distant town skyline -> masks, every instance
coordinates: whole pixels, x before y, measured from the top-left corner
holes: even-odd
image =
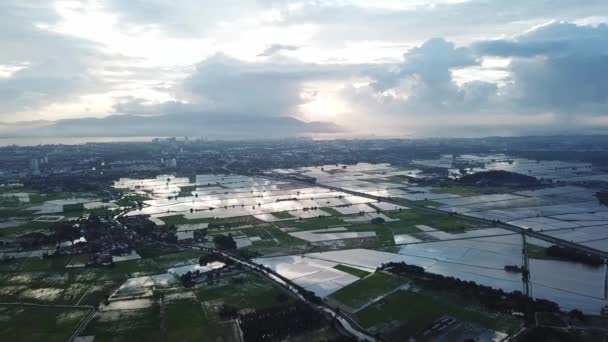
[[[608,15],[608,3],[604,0],[503,1],[459,0],[406,1],[388,0],[228,0],[211,2],[156,0],[95,0],[67,1],[5,0],[0,3],[0,50],[0,135],[22,137],[42,131],[44,136],[57,136],[71,126],[70,137],[82,132],[120,126],[122,119],[51,124],[45,121],[107,117],[112,115],[165,116],[164,120],[141,120],[150,124],[131,131],[161,136],[171,117],[187,118],[183,126],[207,125],[218,131],[230,131],[235,123],[259,122],[261,137],[280,128],[287,136],[305,133],[335,133],[351,136],[390,136],[411,137],[508,135],[570,133],[603,133],[608,127]],[[280,117],[293,117],[299,121],[283,122]],[[189,126],[186,135],[196,135]]]

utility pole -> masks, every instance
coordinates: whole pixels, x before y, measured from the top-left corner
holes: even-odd
[[[526,242],[526,236],[524,232],[522,232],[522,274],[523,292],[527,297],[531,297],[532,295],[531,291],[530,276],[529,262],[527,253],[526,248],[527,243]]]
[[[608,315],[608,259],[604,259],[605,273],[604,292],[604,300],[606,301],[604,306],[602,307],[601,311],[601,315]]]

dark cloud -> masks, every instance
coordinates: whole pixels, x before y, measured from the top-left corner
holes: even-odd
[[[350,102],[360,105],[360,111],[369,112],[387,113],[395,117],[401,116],[410,118],[432,116],[476,114],[482,116],[491,114],[534,115],[545,113],[556,113],[558,120],[571,123],[575,117],[602,114],[608,114],[608,71],[608,25],[586,26],[567,23],[554,22],[536,28],[514,38],[476,42],[467,47],[457,47],[442,39],[432,39],[406,52],[402,65],[371,74],[373,81],[368,89],[346,89],[345,94]],[[504,69],[509,75],[501,89],[496,83],[477,81],[457,85],[450,72],[457,68],[479,66],[481,57],[511,57],[511,63]]]
[[[437,88],[448,86],[451,82],[450,69],[458,67],[464,67],[473,65],[477,63],[475,58],[467,48],[462,47],[456,48],[454,44],[441,38],[435,38],[427,41],[418,47],[411,48],[404,56],[404,62],[394,70],[386,72],[382,75],[377,75],[376,79],[373,85],[378,90],[385,90],[396,85],[404,78],[415,76],[423,83],[432,88]]]
[[[468,47],[457,47],[452,43],[440,38],[435,38],[429,40],[405,53],[401,64],[391,66],[385,70],[374,70],[369,74],[373,80],[370,86],[369,100],[387,105],[391,112],[400,113],[426,113],[459,112],[471,109],[484,103],[496,90],[496,85],[485,82],[473,82],[458,86],[454,81],[450,71],[454,69],[478,65],[479,61]],[[346,92],[350,94],[349,100],[361,96],[360,91],[355,90]]]
[[[478,54],[505,57],[524,57],[545,56],[555,58],[573,56],[595,56],[608,53],[608,25],[602,24],[595,26],[587,26],[564,22],[553,22],[536,28],[512,39],[501,39],[477,42],[472,45]]]
[[[183,113],[188,112],[193,112],[199,110],[196,106],[178,101],[167,101],[159,104],[150,102],[144,99],[129,96],[129,97],[120,98],[113,106],[113,113],[119,115],[157,116],[167,114]]]
[[[523,112],[537,112],[548,111],[573,115],[580,114],[608,114],[608,80],[605,76],[608,72],[608,25],[586,26],[556,22],[538,28],[510,40],[496,40],[477,43],[475,47],[480,54],[514,58],[509,67],[512,76],[505,97],[519,107],[516,109]]]

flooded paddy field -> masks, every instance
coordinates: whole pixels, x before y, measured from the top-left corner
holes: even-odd
[[[323,297],[328,296],[358,279],[333,267],[341,264],[372,270],[385,262],[400,260],[424,267],[430,272],[453,276],[510,291],[522,290],[521,276],[504,271],[504,266],[521,264],[522,237],[505,230],[481,225],[462,223],[450,216],[425,215],[404,205],[396,206],[320,187],[261,178],[238,176],[198,176],[195,181],[159,176],[156,180],[137,181],[121,180],[115,185],[147,193],[151,198],[143,209],[132,214],[148,213],[162,219],[163,215],[181,213],[186,220],[212,220],[218,218],[253,216],[269,224],[259,246],[297,245],[303,248],[309,243],[324,243],[321,248],[347,248],[349,240],[372,238],[382,242],[372,248],[380,248],[394,244],[404,244],[397,249],[340,251],[304,254],[304,258],[297,256],[255,259]],[[329,165],[306,168],[273,170],[277,174],[297,173],[316,178],[318,183],[376,196],[386,196],[413,201],[432,200],[437,208],[446,212],[458,212],[469,216],[501,221],[536,230],[601,249],[607,247],[608,208],[599,205],[593,190],[577,186],[546,187],[540,189],[484,195],[473,192],[443,193],[432,187],[418,185],[411,180],[420,175],[417,169],[403,170],[384,164],[359,164],[355,165]],[[531,278],[534,296],[554,301],[568,309],[577,308],[597,314],[606,302],[603,287],[606,271],[604,266],[594,268],[573,263],[553,260],[531,259]],[[556,163],[538,170],[538,175],[550,176],[549,168],[557,168],[561,178],[566,178],[564,165]],[[388,220],[379,225],[370,224],[367,215],[380,211]],[[194,187],[190,195],[169,199],[164,196],[180,194],[182,186]],[[543,241],[529,238],[528,243],[543,249],[551,245]],[[298,215],[316,206],[322,215]],[[589,166],[579,165],[578,172],[591,172]],[[250,241],[241,247],[257,249],[256,243]],[[515,170],[533,165],[520,161]],[[317,216],[328,216],[326,223]]]
[[[359,164],[354,165],[330,165],[272,171],[283,176],[295,173],[317,179],[315,184],[274,177],[227,175],[199,175],[191,177],[164,175],[147,179],[120,179],[113,184],[114,190],[123,194],[122,198],[106,204],[94,196],[86,195],[64,198],[12,196],[24,215],[9,216],[1,223],[23,222],[0,230],[4,237],[48,229],[48,225],[70,219],[69,207],[96,210],[102,207],[121,208],[126,216],[146,215],[155,226],[175,225],[178,243],[171,247],[150,244],[117,261],[111,269],[73,269],[65,267],[77,263],[73,258],[51,260],[39,258],[43,251],[31,251],[0,267],[0,300],[45,304],[96,305],[108,298],[109,302],[80,335],[95,336],[95,340],[127,340],[142,335],[154,342],[163,334],[169,339],[199,340],[212,336],[225,336],[225,340],[239,340],[235,321],[221,319],[219,312],[224,304],[246,311],[270,307],[293,299],[259,276],[248,272],[190,289],[185,288],[179,279],[181,275],[206,268],[197,264],[201,253],[191,247],[213,247],[213,237],[231,234],[239,252],[350,313],[367,327],[384,331],[386,321],[374,320],[380,310],[390,313],[382,319],[403,320],[410,317],[392,307],[393,303],[419,305],[432,304],[418,324],[431,324],[439,312],[447,310],[455,317],[472,321],[483,329],[509,331],[514,326],[481,319],[486,312],[464,312],[456,306],[446,307],[442,301],[450,299],[413,286],[406,280],[392,281],[373,272],[382,264],[401,261],[424,268],[427,272],[453,277],[509,291],[522,291],[521,274],[504,270],[507,265],[522,265],[522,249],[537,251],[529,256],[532,297],[554,301],[564,310],[578,309],[596,315],[606,303],[605,283],[607,266],[595,267],[547,258],[541,253],[552,244],[530,237],[524,247],[521,235],[496,227],[490,222],[471,221],[467,217],[500,221],[602,250],[608,250],[608,208],[599,204],[594,190],[577,184],[564,184],[490,193],[473,188],[432,186],[424,182],[427,176],[417,168],[397,168],[387,164]],[[597,171],[591,166],[579,165],[569,171],[560,163],[539,167],[530,173],[563,179]],[[486,164],[502,167],[532,168],[533,164],[501,162],[490,157]],[[380,201],[375,197],[388,197],[399,200],[398,204]],[[207,234],[206,240],[191,241],[201,230]],[[180,318],[180,312],[188,312],[188,319]],[[111,338],[111,328],[116,328],[115,338]],[[428,206],[442,211],[425,211]]]

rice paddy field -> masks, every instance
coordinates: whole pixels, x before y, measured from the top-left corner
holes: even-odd
[[[407,259],[436,273],[451,275],[512,291],[522,289],[519,277],[504,271],[504,266],[521,263],[521,238],[507,231],[448,214],[454,212],[475,218],[496,219],[526,228],[530,228],[601,249],[608,236],[603,224],[608,208],[599,205],[592,190],[577,186],[552,187],[509,193],[489,193],[470,187],[435,188],[416,184],[415,179],[423,176],[418,169],[399,169],[386,164],[359,164],[355,165],[329,165],[296,169],[272,170],[277,175],[297,173],[315,178],[323,186],[259,177],[202,175],[192,179],[163,176],[146,180],[123,179],[116,182],[115,187],[150,196],[144,207],[129,214],[148,214],[170,223],[189,224],[239,222],[228,227],[241,248],[261,254],[260,263],[275,265],[273,255],[287,255],[287,265],[276,270],[296,280],[322,297],[328,296],[355,279],[353,275],[314,260],[311,270],[301,273],[304,266],[312,266],[292,255],[342,255],[338,260],[329,260],[370,270],[380,265],[375,256],[361,264],[350,258],[349,249],[381,254],[380,260]],[[565,308],[580,307],[598,313],[603,305],[602,280],[605,275],[604,267],[588,270],[571,263],[555,261],[553,267],[564,268],[563,279],[553,279],[544,270],[547,260],[532,260],[532,267],[539,270],[531,275],[536,297],[559,301]],[[368,195],[403,199],[404,206],[395,205],[323,187],[330,186]],[[407,202],[417,207],[426,202],[447,213],[440,215],[408,207]],[[530,239],[529,244],[541,248],[549,247],[545,241]],[[543,166],[536,174],[549,176],[548,168]],[[533,164],[520,162],[518,167],[532,168]],[[382,217],[382,224],[370,223],[377,217]],[[551,164],[560,170],[566,170],[565,165]],[[571,281],[579,276],[587,281]],[[183,192],[183,187],[190,191],[190,196]],[[497,162],[492,168],[501,169]]]
[[[0,302],[43,305],[40,331],[51,331],[52,314],[59,317],[57,305],[70,305],[68,318],[51,333],[51,340],[65,340],[95,305],[110,299],[81,332],[79,336],[95,336],[95,341],[126,341],[141,337],[151,341],[239,341],[239,333],[235,321],[221,319],[218,312],[224,304],[246,312],[295,300],[260,276],[249,272],[214,283],[185,290],[178,280],[179,270],[194,269],[201,253],[192,247],[212,245],[213,236],[231,234],[240,253],[276,272],[350,314],[363,326],[390,336],[408,336],[446,314],[489,330],[511,333],[519,326],[516,321],[485,312],[473,303],[459,303],[457,298],[418,288],[406,280],[374,270],[384,263],[401,261],[424,268],[428,272],[449,276],[509,291],[522,291],[521,275],[505,271],[506,265],[521,265],[522,236],[476,219],[497,220],[608,252],[608,207],[599,204],[593,189],[567,182],[584,177],[598,177],[598,171],[586,163],[538,163],[496,155],[492,156],[460,156],[457,162],[484,163],[485,168],[470,167],[470,173],[491,169],[514,171],[567,183],[524,190],[494,189],[490,190],[467,186],[428,186],[422,167],[442,167],[455,174],[454,157],[415,161],[410,168],[399,168],[386,164],[333,165],[273,170],[267,176],[203,175],[188,178],[163,175],[147,179],[119,179],[112,186],[124,196],[106,205],[92,194],[43,195],[24,191],[3,193],[0,202],[0,239],[11,239],[25,233],[46,231],[50,224],[105,207],[126,209],[126,216],[146,215],[157,225],[177,225],[178,245],[151,244],[138,247],[137,258],[126,258],[109,269],[65,268],[78,262],[74,257],[42,259],[43,250],[2,253],[17,258],[0,264]],[[597,315],[606,303],[605,282],[608,271],[605,265],[594,267],[542,257],[549,243],[528,237],[526,249],[530,260],[532,297],[557,302],[563,310],[577,309]],[[0,332],[35,342],[43,332],[21,335],[19,309],[30,310],[29,306],[0,305]],[[316,178],[316,184],[293,181],[287,177],[293,173]],[[208,242],[191,242],[195,231],[206,230]],[[396,205],[378,199],[389,198],[400,201]]]
[[[102,212],[108,209],[115,209],[119,207],[113,202],[102,202],[97,194],[89,193],[42,193],[32,190],[17,187],[0,189],[0,239],[14,239],[22,235],[32,233],[45,233],[54,223],[72,220],[87,214],[97,212]],[[4,254],[0,250],[0,255]]]
[[[6,305],[0,305],[0,333],[4,341],[22,341],[26,342],[41,341],[57,342],[66,341],[84,317],[90,313],[91,309],[73,308],[61,308],[28,306]]]

